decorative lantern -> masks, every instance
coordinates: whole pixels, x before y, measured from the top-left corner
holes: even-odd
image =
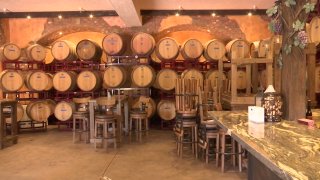
[[[267,89],[264,94],[262,101],[262,107],[266,108],[265,109],[265,121],[270,122],[277,122],[281,121],[282,111],[282,103],[283,105],[282,99],[280,94],[276,93],[272,85],[269,85]]]

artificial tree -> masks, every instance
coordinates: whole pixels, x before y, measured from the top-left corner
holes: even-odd
[[[281,86],[282,94],[284,101],[284,118],[290,120],[295,120],[299,118],[305,117],[306,95],[306,57],[304,49],[307,45],[307,37],[305,29],[305,26],[309,13],[313,11],[315,6],[315,2],[311,0],[279,0],[275,2],[274,6],[267,10],[267,15],[272,18],[268,28],[274,33],[282,35],[282,45],[279,56],[275,58],[282,69]]]

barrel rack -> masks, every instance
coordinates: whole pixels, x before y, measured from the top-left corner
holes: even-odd
[[[41,99],[47,99],[52,97],[54,92],[50,91],[44,91],[40,92],[34,91],[19,91],[17,92],[3,92],[3,97],[6,98],[10,95],[15,95],[15,99],[19,102],[34,101]],[[4,61],[3,60],[2,65],[3,70],[17,70],[21,71],[34,70],[45,70],[45,66],[46,66],[43,62],[29,61],[25,62],[17,61]],[[24,132],[45,131],[47,130],[47,122],[40,122],[32,120],[25,120],[23,121],[18,121],[18,133]],[[28,94],[28,97],[24,97],[21,95],[26,95],[24,94]],[[7,124],[8,127],[11,124]]]

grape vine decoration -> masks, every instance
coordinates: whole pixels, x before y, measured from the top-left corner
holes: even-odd
[[[302,51],[306,46],[308,42],[307,34],[305,30],[305,26],[308,15],[310,12],[314,11],[315,7],[315,3],[306,1],[306,3],[297,10],[296,13],[293,10],[298,2],[295,2],[301,0],[277,0],[274,5],[266,11],[267,15],[272,19],[268,26],[269,30],[276,35],[281,35],[284,28],[289,29],[289,34],[287,38],[283,40],[284,46],[281,47],[280,52],[284,52],[287,55],[291,53],[293,47],[298,47],[301,53],[303,53]],[[290,8],[289,10],[294,20],[293,24],[290,26],[282,15],[282,8]],[[282,62],[282,53],[279,53],[278,57],[276,57],[279,66],[282,67],[283,63]],[[284,2],[284,7],[283,5]]]

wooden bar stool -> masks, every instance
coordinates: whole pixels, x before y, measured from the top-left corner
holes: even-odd
[[[117,149],[117,132],[116,134],[117,129],[121,129],[121,127],[116,127],[117,121],[117,119],[113,112],[116,102],[114,97],[101,97],[97,99],[97,103],[99,107],[99,111],[95,116],[95,138],[94,145],[96,150],[99,138],[101,140],[101,144],[107,151],[108,145],[108,141],[112,141],[115,149],[116,147]],[[111,132],[110,128],[112,128]]]
[[[1,112],[0,119],[0,149],[4,149],[2,148],[8,143],[16,144],[18,140],[18,135],[17,112],[17,101],[13,100],[1,100],[0,103],[0,114]],[[7,131],[6,120],[4,114],[4,109],[8,107],[10,107],[11,111],[10,118],[11,116],[11,122],[10,131],[8,134]]]
[[[220,149],[219,153],[221,156],[221,172],[225,172],[225,156],[227,155],[231,155],[232,157],[232,164],[234,168],[236,165],[236,155],[238,158],[238,164],[239,172],[242,172],[242,157],[243,151],[241,146],[238,142],[237,149],[236,146],[236,141],[229,135],[224,130],[220,130],[219,132],[220,140],[220,145],[221,151]],[[229,147],[231,148],[231,152],[227,152],[225,148]],[[230,144],[226,144],[227,138],[229,138],[231,142]]]
[[[138,136],[137,137],[141,140],[142,133],[146,131],[146,135],[148,135],[149,125],[149,120],[147,115],[147,111],[146,102],[147,104],[150,100],[150,98],[142,96],[139,99],[140,108],[138,109],[132,109],[130,112],[129,126],[129,130],[130,138],[132,133],[133,128],[133,124],[135,124],[135,131]]]
[[[84,139],[85,143],[89,143],[89,133],[90,135],[89,126],[89,118],[88,103],[91,98],[92,97],[87,97],[85,98],[73,98],[73,102],[74,102],[76,106],[76,110],[73,114],[73,143],[77,142],[76,141],[76,134],[79,134],[79,141],[83,140],[82,139],[82,134],[86,135]]]
[[[197,146],[198,135],[197,130],[198,132],[198,126],[196,122],[196,114],[191,115],[193,116],[178,113],[176,117],[176,124],[174,130],[174,132],[176,136],[176,140],[177,152],[178,156],[182,158],[183,156],[183,149],[185,144],[191,144],[192,152],[196,157],[197,159],[198,155],[198,144]]]
[[[201,124],[201,126],[199,129],[199,133],[198,137],[199,137],[198,141],[198,145],[205,153],[202,154],[205,155],[206,163],[208,164],[210,156],[215,155],[216,161],[216,166],[218,166],[219,158],[219,129],[218,129],[216,124],[212,121],[209,121],[204,124]],[[210,148],[213,147],[214,153],[210,153]]]

